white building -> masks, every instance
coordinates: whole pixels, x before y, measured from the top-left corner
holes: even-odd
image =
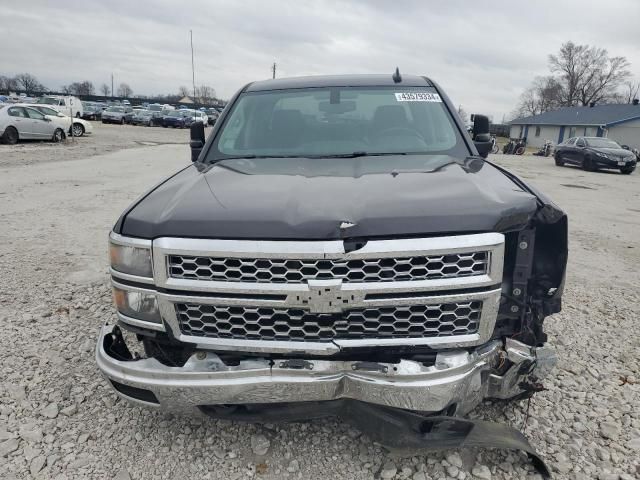
[[[510,122],[510,138],[521,138],[526,137],[528,146],[537,147],[542,146],[547,139],[556,144],[575,136],[597,136],[610,138],[622,145],[640,149],[640,106],[637,102],[633,104],[623,104],[601,105],[578,107],[567,107],[533,116],[516,119]]]

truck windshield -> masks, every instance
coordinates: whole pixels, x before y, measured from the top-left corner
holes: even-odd
[[[208,155],[208,162],[233,157],[328,157],[357,155],[414,154],[468,156],[469,152],[443,101],[432,87],[329,87],[244,93],[235,103]]]

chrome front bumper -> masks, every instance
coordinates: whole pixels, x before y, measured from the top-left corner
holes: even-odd
[[[501,341],[492,341],[479,347],[470,353],[462,349],[438,352],[435,364],[430,367],[407,359],[395,364],[379,364],[350,361],[310,360],[296,364],[283,360],[254,359],[241,361],[237,366],[226,366],[214,352],[202,350],[193,355],[183,367],[167,367],[153,358],[125,361],[117,360],[105,350],[105,341],[113,332],[114,326],[105,325],[101,330],[96,353],[98,367],[111,384],[121,384],[115,393],[132,402],[171,411],[189,411],[199,406],[228,404],[285,403],[350,399],[391,407],[428,412],[440,412],[455,406],[455,414],[465,414],[486,397],[504,398],[520,393],[520,371],[533,372],[536,368],[522,369],[522,362],[536,363],[536,349],[517,342],[507,341],[506,349]],[[123,392],[122,385],[153,393],[157,402],[143,401]],[[515,364],[501,376],[495,375],[495,368],[507,358]]]

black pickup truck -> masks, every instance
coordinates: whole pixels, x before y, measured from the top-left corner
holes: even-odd
[[[485,158],[491,146],[488,117],[475,114],[473,130],[469,135],[444,91],[428,77],[396,75],[319,76],[261,81],[247,84],[234,96],[206,139],[202,123],[191,129],[192,163],[150,190],[124,212],[110,234],[111,274],[117,317],[102,328],[97,347],[97,365],[120,396],[140,405],[179,411],[198,409],[214,416],[251,419],[289,412],[302,418],[319,415],[324,406],[344,402],[454,417],[462,416],[486,398],[509,399],[531,396],[556,360],[542,327],[546,316],[560,311],[567,257],[567,217],[554,203],[523,181]]]

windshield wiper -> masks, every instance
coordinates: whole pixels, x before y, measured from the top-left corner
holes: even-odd
[[[353,158],[369,156],[381,156],[404,155],[410,155],[406,152],[377,152],[355,151],[356,152],[341,154],[315,155],[307,155],[303,154],[299,155],[260,155],[250,154],[238,156],[230,156],[211,160],[207,163],[215,163],[226,160],[249,160],[254,159],[299,158],[315,159],[332,158]]]
[[[226,160],[250,160],[254,159],[275,158],[306,158],[298,155],[264,155],[246,154],[248,155],[230,156],[220,158],[216,158],[207,162],[210,163],[215,163]]]
[[[337,154],[323,155],[311,156],[308,158],[353,158],[369,156],[380,156],[403,155],[409,155],[405,152],[373,152],[359,151],[355,151],[355,152],[343,154]]]

